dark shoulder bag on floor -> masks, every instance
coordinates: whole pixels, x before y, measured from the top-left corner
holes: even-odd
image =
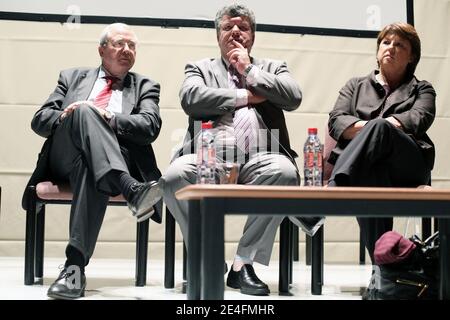
[[[375,262],[377,265],[372,276],[367,298],[370,300],[404,300],[427,299],[438,299],[439,279],[439,238],[437,232],[423,242],[417,236],[407,239],[403,237],[394,231],[386,232],[377,242],[375,249]]]

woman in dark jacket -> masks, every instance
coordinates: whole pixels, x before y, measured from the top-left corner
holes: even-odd
[[[380,32],[377,39],[377,58],[378,68],[365,77],[353,78],[342,88],[330,116],[328,124],[330,135],[338,142],[328,161],[335,164],[328,186],[404,187],[416,187],[430,182],[430,173],[434,164],[434,145],[426,133],[435,119],[435,91],[430,83],[419,80],[413,75],[421,55],[420,40],[414,27],[405,23],[395,23],[386,26]],[[357,218],[362,232],[365,243],[373,263],[373,254],[376,240],[387,231],[392,230],[393,218]]]

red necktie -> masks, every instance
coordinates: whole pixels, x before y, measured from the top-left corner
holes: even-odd
[[[118,79],[114,77],[109,76],[105,76],[106,82],[107,82],[106,86],[102,89],[96,97],[93,104],[99,108],[104,109],[108,106],[112,93],[112,86]]]

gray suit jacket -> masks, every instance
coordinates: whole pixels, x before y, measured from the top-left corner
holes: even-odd
[[[128,150],[130,157],[135,163],[140,175],[137,179],[146,181],[156,180],[161,176],[151,144],[158,137],[162,123],[159,112],[159,96],[160,88],[159,84],[138,74],[129,72],[123,80],[122,114],[116,113],[116,135],[121,147]],[[59,123],[59,118],[64,109],[72,103],[81,100],[87,100],[97,78],[99,68],[75,68],[62,71],[59,76],[57,87],[40,109],[36,113],[32,119],[31,126],[34,131],[41,136],[47,138],[39,155],[36,168],[27,185],[36,185],[39,181],[52,180],[48,166],[48,158],[52,135]],[[161,222],[161,205],[159,205],[159,212],[151,217],[157,222]],[[21,206],[26,209],[28,196],[25,191]]]
[[[339,156],[350,141],[343,138],[342,133],[350,126],[360,120],[370,120],[378,117],[385,118],[393,115],[402,125],[406,134],[411,136],[422,150],[430,170],[433,168],[435,153],[434,144],[426,133],[433,122],[435,117],[435,91],[431,84],[426,81],[420,81],[413,77],[407,80],[387,97],[384,89],[381,84],[377,82],[375,76],[378,71],[374,71],[368,75],[350,79],[340,91],[339,96],[330,115],[328,124],[330,136],[336,140],[337,144],[330,155],[329,162],[334,164]]]
[[[185,79],[179,93],[182,107],[189,118],[189,125],[183,148],[178,154],[194,153],[194,133],[198,132],[198,128],[194,128],[194,121],[214,121],[227,113],[234,112],[236,101],[236,89],[229,87],[227,67],[222,59],[205,59],[192,63],[188,63],[185,68]],[[299,86],[289,72],[284,62],[266,59],[262,60],[252,58],[252,62],[260,71],[258,82],[249,88],[254,92],[268,99],[264,102],[254,106],[256,110],[261,116],[268,129],[279,129],[280,151],[292,159],[298,155],[291,148],[283,111],[291,111],[297,109],[301,102],[302,96]]]

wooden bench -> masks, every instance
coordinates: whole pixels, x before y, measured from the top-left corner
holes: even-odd
[[[348,216],[371,217],[407,217],[411,216],[434,217],[439,218],[440,246],[440,271],[441,275],[440,292],[440,299],[450,299],[450,250],[448,237],[450,233],[450,189],[393,188],[315,187],[224,185],[190,185],[176,192],[176,197],[181,200],[189,200],[189,235],[196,235],[189,238],[188,258],[187,289],[188,299],[213,299],[222,300],[224,296],[223,264],[224,258],[224,214],[290,215],[303,216]]]

